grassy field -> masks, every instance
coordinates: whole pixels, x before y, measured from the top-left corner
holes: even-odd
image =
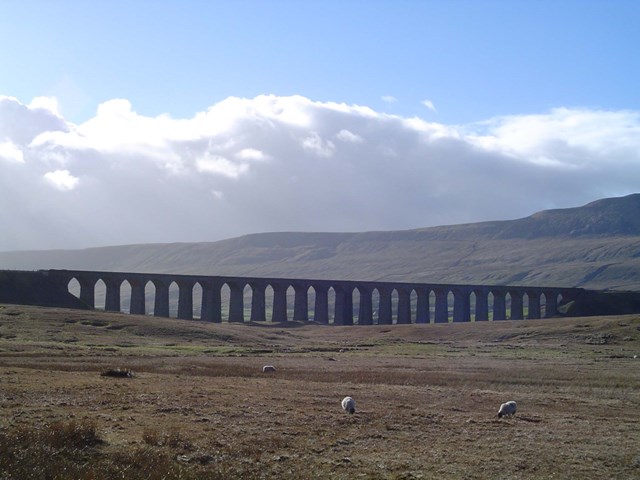
[[[342,327],[292,324],[214,324],[111,313],[0,305],[0,479],[196,479],[239,478],[550,479],[640,479],[640,357],[640,316],[447,324]],[[517,400],[519,413],[513,418],[497,419],[500,402]],[[356,400],[357,412],[351,416],[341,410],[340,400],[348,394]],[[119,368],[134,375],[122,377],[105,375]],[[276,373],[262,374],[264,364],[275,365]]]

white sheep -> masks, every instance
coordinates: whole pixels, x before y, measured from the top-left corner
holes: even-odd
[[[501,404],[501,405],[498,412],[498,417],[501,418],[504,416],[512,416],[516,414],[516,412],[517,406],[515,401],[508,401],[508,402]]]
[[[348,396],[347,396],[341,402],[343,410],[351,414],[355,413],[355,402],[352,397]]]
[[[262,372],[265,373],[272,372],[276,372],[276,368],[274,366],[270,365],[265,365],[264,367],[263,365]]]

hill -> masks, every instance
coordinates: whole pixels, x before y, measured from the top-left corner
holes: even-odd
[[[597,289],[640,290],[640,193],[627,196],[599,200],[581,207],[541,211],[523,219],[434,227],[402,231],[347,233],[309,233],[291,232],[254,234],[216,242],[131,245],[73,250],[0,252],[0,269],[39,269],[58,268],[95,270],[301,278],[460,283],[574,286]]]

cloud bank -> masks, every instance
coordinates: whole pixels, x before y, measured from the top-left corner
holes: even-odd
[[[470,125],[447,125],[386,114],[364,106],[315,101],[299,96],[283,97],[265,95],[250,99],[230,97],[186,119],[140,116],[128,100],[116,99],[101,103],[92,119],[76,125],[59,116],[56,99],[40,97],[27,104],[9,96],[0,96],[0,250],[67,248],[136,243],[218,240],[244,234],[269,231],[346,231],[391,230],[521,217],[543,209],[577,206],[599,198],[637,192],[640,184],[640,112],[558,108],[541,114],[505,116]]]

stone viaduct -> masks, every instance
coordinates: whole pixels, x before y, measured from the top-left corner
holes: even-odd
[[[559,307],[579,300],[586,292],[581,288],[571,288],[442,284],[270,278],[88,271],[56,270],[38,271],[57,287],[70,291],[79,287],[79,299],[89,307],[96,308],[96,287],[101,286],[104,296],[104,308],[108,311],[122,311],[121,290],[130,298],[129,314],[151,314],[161,317],[170,317],[170,291],[177,292],[177,311],[173,315],[181,319],[194,319],[194,296],[200,297],[200,320],[211,322],[253,322],[312,321],[322,324],[354,325],[463,322],[492,320],[549,318],[557,315]]]

